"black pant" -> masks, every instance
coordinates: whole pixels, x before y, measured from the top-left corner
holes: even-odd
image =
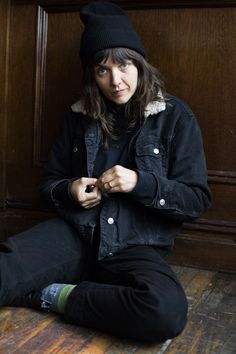
[[[70,295],[66,306],[65,317],[70,323],[95,328],[115,335],[149,341],[162,341],[177,336],[182,330],[186,322],[187,312],[187,301],[181,286],[175,275],[158,250],[149,246],[137,246],[128,248],[108,258],[98,261],[94,256],[94,250],[83,244],[77,232],[63,221],[58,219],[54,219],[40,224],[27,231],[10,238],[0,245],[0,272],[1,278],[0,305],[10,305],[14,298],[32,291],[38,291],[47,285],[56,282],[78,284]]]

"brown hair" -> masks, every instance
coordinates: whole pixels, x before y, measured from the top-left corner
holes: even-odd
[[[138,70],[138,83],[136,91],[129,101],[125,105],[125,115],[127,123],[127,129],[132,130],[137,123],[141,124],[144,119],[144,112],[147,105],[153,101],[163,101],[165,96],[165,89],[158,70],[151,65],[138,53],[130,49],[124,48],[113,48],[99,51],[84,69],[83,84],[83,89],[81,97],[84,103],[84,108],[90,118],[97,120],[99,120],[104,134],[105,142],[109,137],[114,138],[113,121],[111,114],[108,109],[106,102],[106,100],[100,91],[94,79],[94,69],[96,65],[107,61],[110,56],[114,63],[123,63],[127,60],[131,60]]]

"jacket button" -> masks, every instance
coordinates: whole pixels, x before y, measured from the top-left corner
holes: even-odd
[[[161,206],[164,206],[166,202],[165,203],[165,199],[160,199],[160,201],[159,202]]]
[[[75,154],[78,150],[78,147],[76,145],[73,149],[73,151]]]
[[[153,152],[155,153],[153,154],[157,154],[155,155],[159,154],[159,149],[158,148],[154,148]]]
[[[108,218],[107,222],[109,223],[107,224],[111,224],[110,225],[114,223],[114,220],[111,216],[110,218]]]

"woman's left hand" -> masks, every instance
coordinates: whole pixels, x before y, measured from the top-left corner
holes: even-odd
[[[130,192],[134,189],[136,185],[138,180],[138,176],[137,172],[134,171],[123,167],[124,166],[116,165],[110,169],[104,172],[98,180],[96,184],[101,191],[103,192],[112,193],[121,192],[126,193]]]

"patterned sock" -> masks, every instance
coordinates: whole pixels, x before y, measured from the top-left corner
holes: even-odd
[[[77,285],[72,285],[68,284],[63,288],[62,289],[59,296],[57,305],[60,313],[64,313],[67,300],[69,296],[72,291],[76,286]]]
[[[47,309],[47,310],[59,313],[64,313],[65,306],[69,295],[76,285],[64,284],[59,284],[55,283],[50,285],[43,289],[41,297],[41,306],[43,309]]]

